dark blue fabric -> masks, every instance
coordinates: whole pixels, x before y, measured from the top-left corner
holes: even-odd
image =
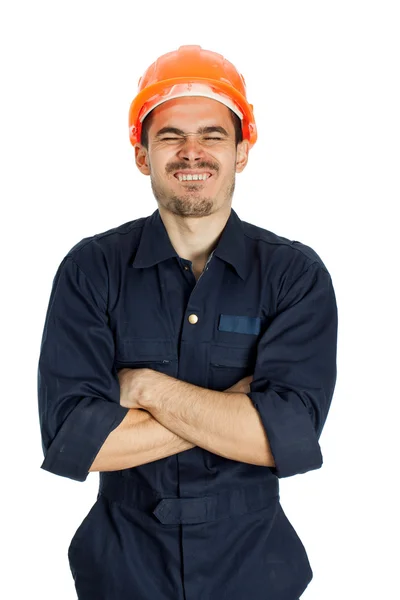
[[[118,368],[147,367],[202,387],[223,391],[247,375],[254,375],[249,396],[259,414],[269,440],[276,465],[275,469],[230,460],[197,447],[164,459],[122,471],[101,474],[102,484],[98,501],[73,539],[70,560],[80,598],[101,600],[127,597],[161,599],[297,600],[313,576],[305,550],[283,512],[275,489],[279,479],[321,467],[322,459],[319,439],[330,407],[336,380],[337,306],[330,275],[320,257],[310,247],[240,220],[234,209],[200,279],[196,282],[190,261],[180,258],[171,244],[158,210],[150,215],[78,242],[62,260],[54,279],[43,332],[38,371],[39,414],[45,458],[42,467],[50,472],[84,482],[93,460],[110,432],[120,424],[128,410],[119,404]],[[157,517],[154,493],[167,509],[163,523]],[[239,490],[259,489],[263,490],[256,504]],[[223,503],[224,494],[231,492],[238,499]],[[187,317],[196,314],[199,320],[193,325]],[[101,570],[105,561],[110,561],[110,569]],[[146,584],[137,583],[141,573]],[[150,583],[153,568],[156,580]]]

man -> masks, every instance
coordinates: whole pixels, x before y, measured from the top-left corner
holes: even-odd
[[[159,208],[149,217],[140,218],[106,232],[82,240],[63,258],[54,280],[42,340],[38,378],[40,416],[45,457],[43,469],[83,482],[90,471],[100,471],[99,497],[74,536],[69,549],[69,561],[80,600],[297,600],[313,577],[305,549],[283,511],[279,499],[279,479],[319,468],[322,462],[319,439],[330,405],[336,381],[337,308],[330,276],[320,257],[310,247],[240,220],[231,206],[236,174],[244,170],[257,136],[252,107],[247,101],[244,81],[233,65],[219,55],[196,46],[184,46],[159,58],[144,74],[130,110],[130,134],[138,169],[149,178]]]

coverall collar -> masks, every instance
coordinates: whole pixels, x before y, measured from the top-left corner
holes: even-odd
[[[143,268],[150,267],[169,258],[178,256],[170,241],[167,231],[157,208],[155,212],[147,218],[143,228],[142,234],[135,257],[132,262],[133,268]],[[242,222],[235,211],[232,208],[230,215],[213,254],[232,265],[242,280],[246,279],[248,268],[247,263],[247,259]]]

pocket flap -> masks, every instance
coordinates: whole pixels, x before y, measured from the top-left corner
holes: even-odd
[[[122,360],[131,362],[140,361],[150,362],[152,361],[173,360],[177,358],[175,344],[170,340],[138,339],[121,339],[116,350],[116,358]]]
[[[212,345],[210,349],[210,363],[214,365],[237,367],[245,367],[255,361],[256,353],[256,346],[248,347],[237,347],[217,345]]]

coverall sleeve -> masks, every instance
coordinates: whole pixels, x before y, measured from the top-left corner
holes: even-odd
[[[38,391],[39,413],[43,449],[45,457],[42,468],[55,474],[81,481],[86,479],[91,465],[109,433],[120,424],[129,409],[120,406],[120,390],[118,378],[114,365],[114,339],[107,321],[106,300],[71,256],[66,256],[60,265],[54,278],[41,344],[38,371]]]
[[[272,470],[278,478],[282,478],[320,468],[323,463],[319,440],[330,406],[336,381],[336,362],[338,317],[335,295],[330,275],[318,262],[310,264],[289,286],[284,296],[278,303],[277,313],[258,342],[255,370],[249,396],[260,415],[276,465]]]

